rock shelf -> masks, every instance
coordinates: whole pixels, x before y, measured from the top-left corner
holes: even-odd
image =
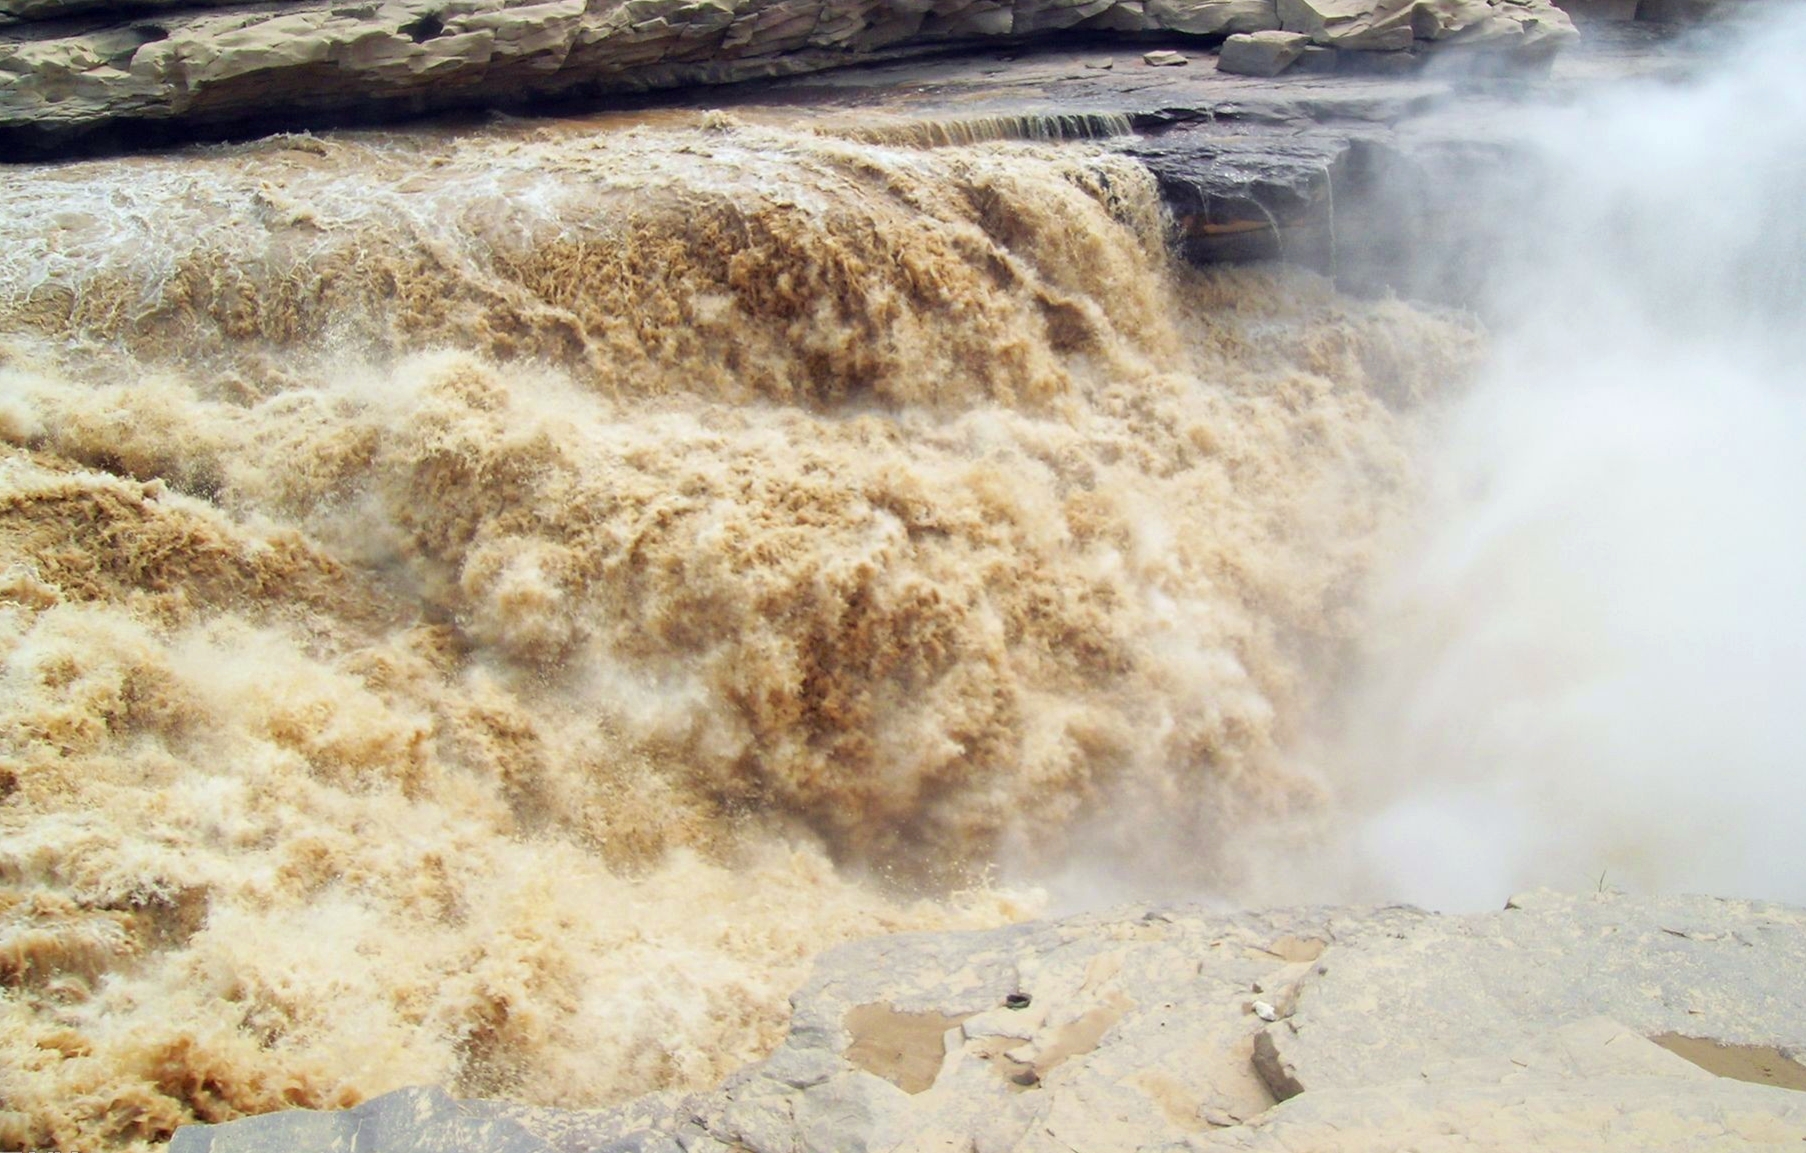
[[[777,1052],[707,1094],[654,1096],[602,1111],[560,1111],[454,1099],[433,1088],[401,1090],[342,1114],[298,1112],[178,1131],[170,1153],[310,1153],[329,1150],[542,1153],[1018,1153],[1317,1149],[1696,1150],[1795,1146],[1806,1139],[1806,1065],[1806,912],[1774,905],[1698,897],[1654,899],[1535,892],[1492,914],[1450,917],[1404,907],[1217,913],[1186,907],[1143,907],[975,933],[898,935],[829,952],[798,996],[790,1037]]]

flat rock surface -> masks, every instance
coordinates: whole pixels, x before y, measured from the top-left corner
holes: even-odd
[[[1242,1149],[1727,1149],[1806,1142],[1806,1080],[1806,913],[1783,906],[1695,897],[1656,899],[1535,893],[1494,914],[1449,917],[1404,907],[1221,914],[1188,907],[1142,907],[976,933],[900,935],[861,942],[826,954],[796,999],[792,1031],[781,1049],[709,1094],[652,1096],[611,1110],[557,1111],[451,1099],[414,1089],[360,1107],[383,1122],[355,1138],[357,1150],[679,1151],[718,1150],[1016,1153]],[[295,1113],[178,1133],[177,1153],[251,1153],[352,1148],[316,1114]]]

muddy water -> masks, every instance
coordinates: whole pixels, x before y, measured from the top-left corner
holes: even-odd
[[[1311,775],[1282,752],[1348,642],[1355,591],[1414,484],[1405,446],[1413,409],[1464,372],[1478,341],[1462,322],[1393,303],[1354,303],[1305,273],[1181,271],[1170,264],[1151,180],[1105,145],[993,143],[926,150],[703,117],[683,121],[291,138],[185,154],[0,171],[0,830],[0,1134],[9,1148],[155,1145],[178,1125],[293,1105],[338,1106],[411,1082],[569,1106],[709,1083],[774,1044],[811,955],[843,939],[892,929],[993,925],[1037,910],[1036,881],[1086,851],[1127,858],[1157,840],[1166,872],[1233,894],[1239,867],[1225,830],[1318,803]]]

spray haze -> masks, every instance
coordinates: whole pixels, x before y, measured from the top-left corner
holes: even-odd
[[[1525,111],[1518,196],[1490,201],[1511,214],[1482,296],[1494,349],[1474,388],[1433,420],[1427,436],[1425,514],[1373,590],[1366,661],[1320,753],[1333,790],[1356,817],[1335,834],[1352,891],[1449,907],[1491,906],[1517,887],[1607,884],[1640,891],[1696,890],[1806,901],[1806,619],[1806,292],[1806,162],[1806,18],[1782,11],[1694,81],[1628,86],[1563,107]]]

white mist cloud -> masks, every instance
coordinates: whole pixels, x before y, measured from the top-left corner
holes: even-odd
[[[1541,884],[1572,889],[1603,882],[1632,891],[1704,891],[1806,902],[1806,178],[1806,12],[1776,15],[1696,82],[1632,87],[1534,116],[1529,138],[1550,179],[1492,278],[1487,310],[1498,348],[1482,378],[1442,419],[1429,445],[1430,500],[1420,530],[1375,588],[1367,660],[1321,756],[1348,830],[1335,859],[1349,894],[1456,908],[1494,906],[1513,890]]]

